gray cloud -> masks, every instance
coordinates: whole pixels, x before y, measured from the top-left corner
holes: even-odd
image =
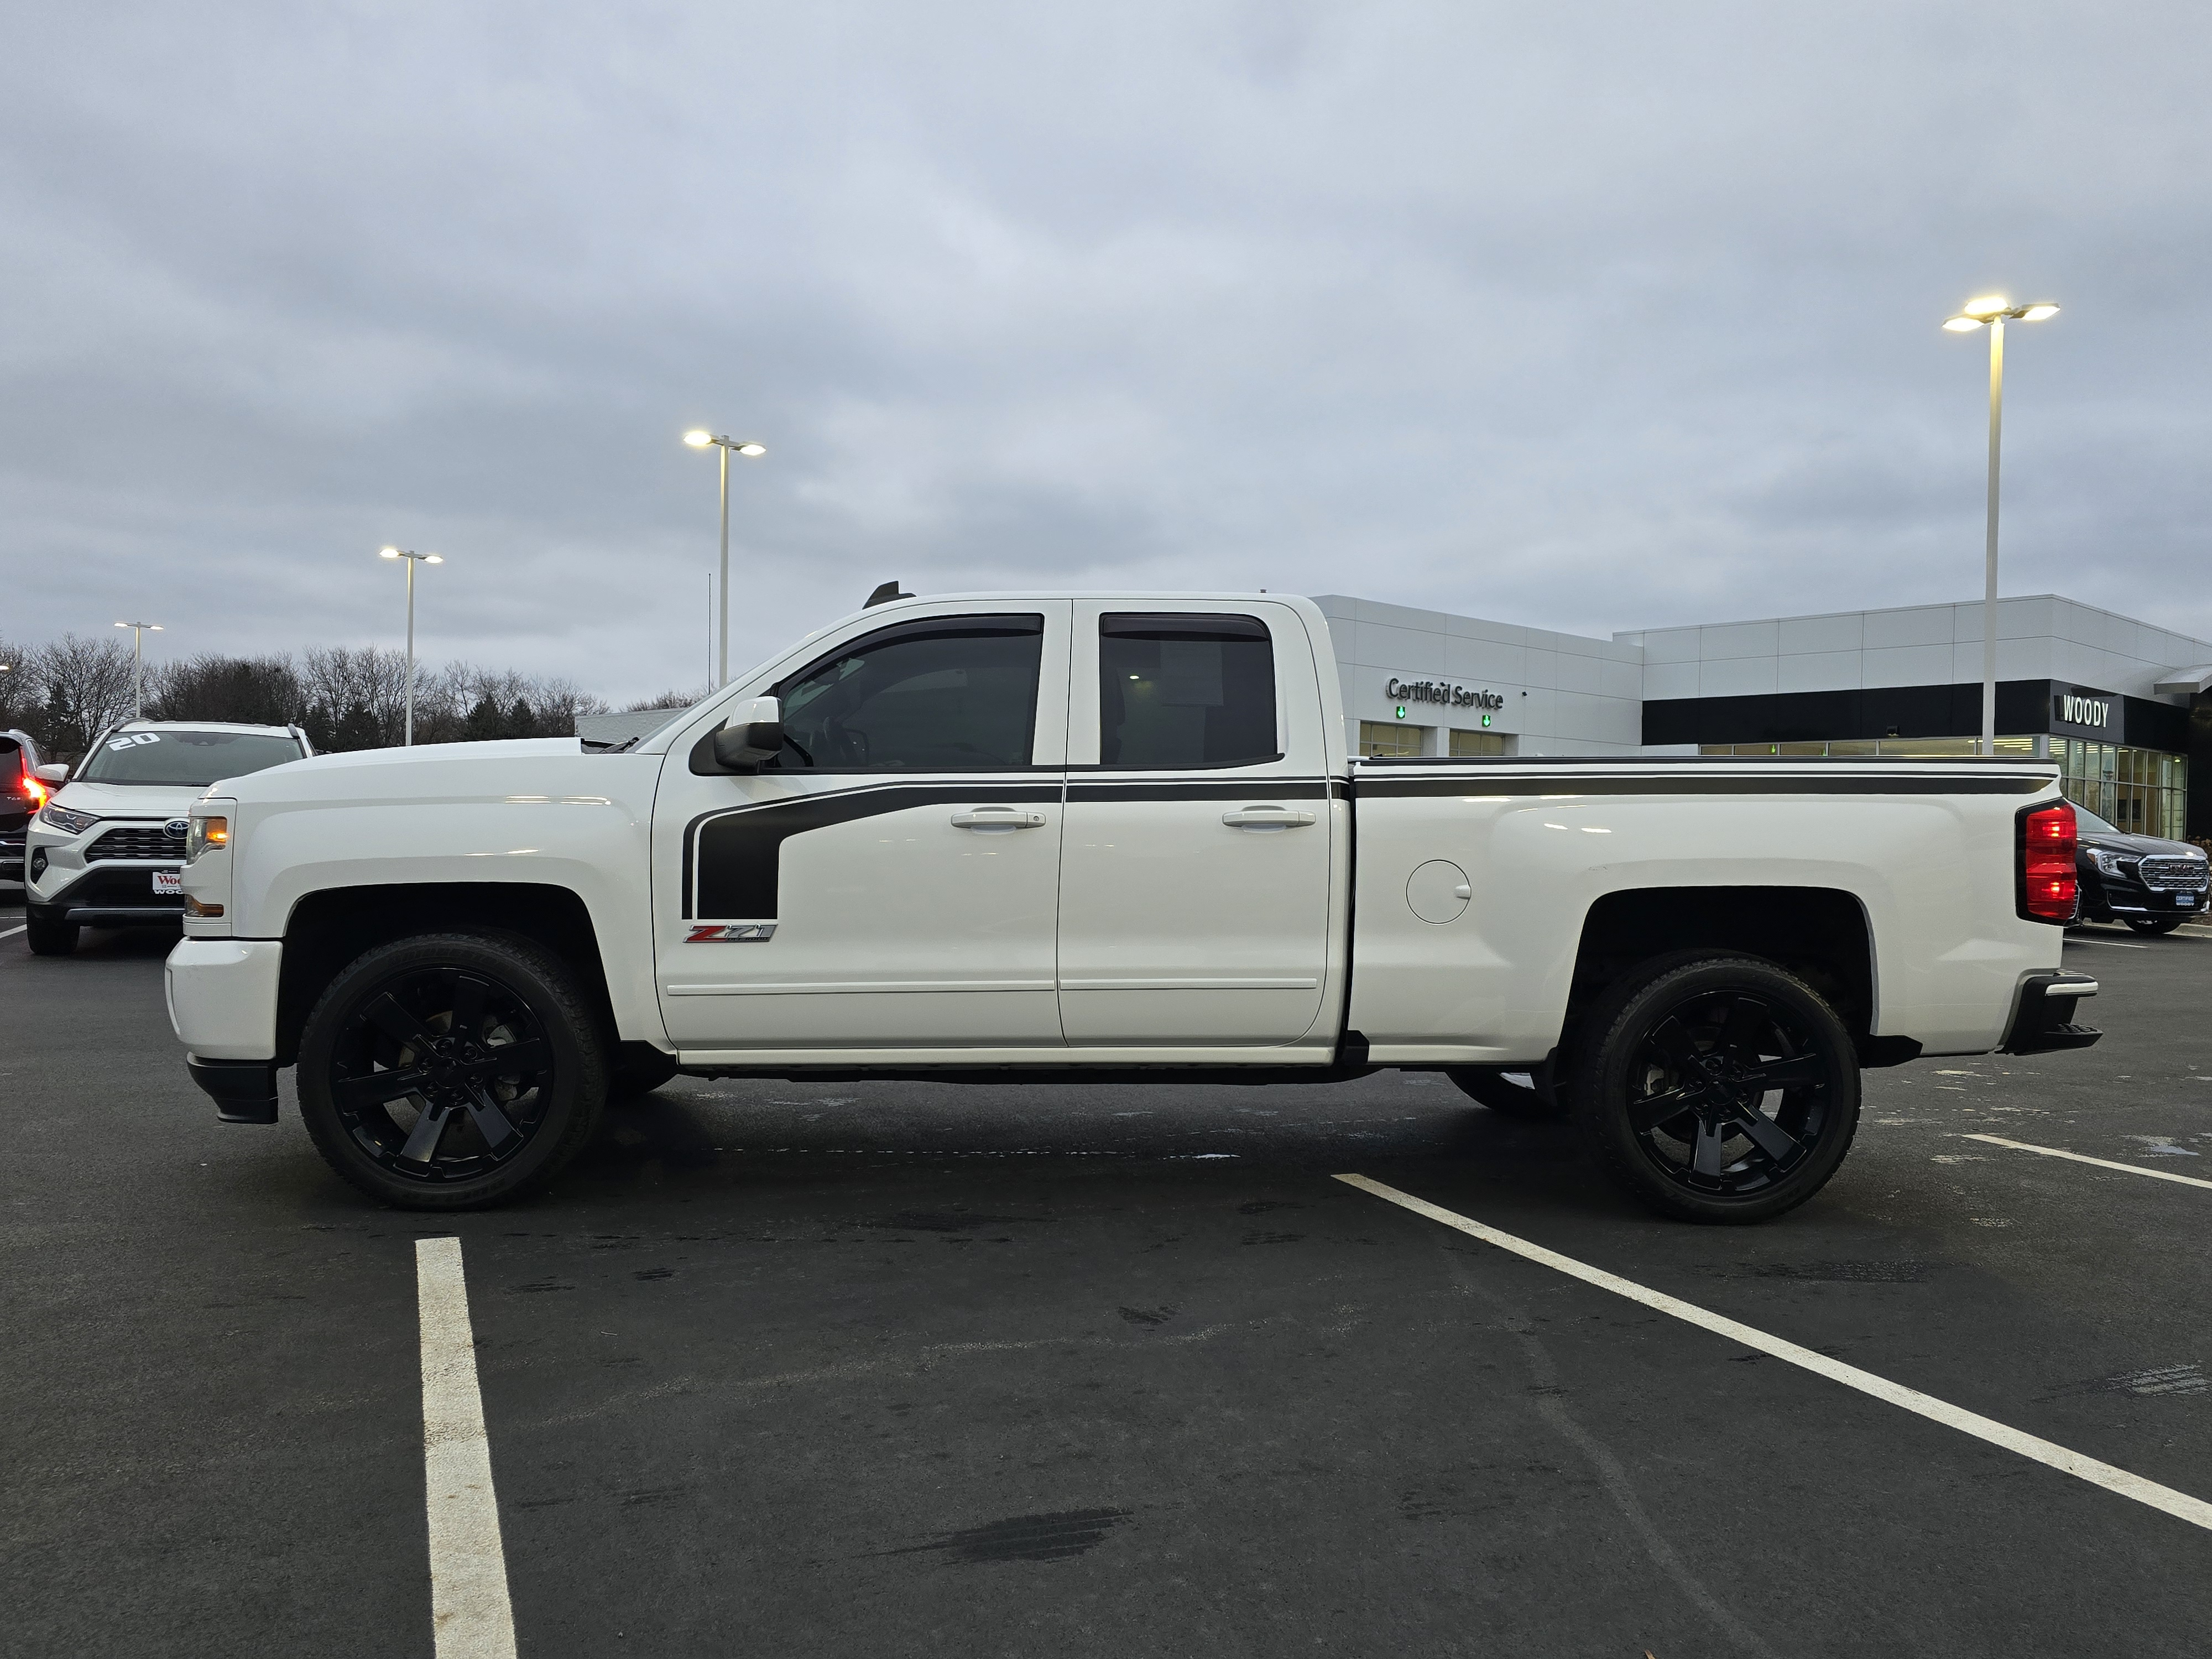
[[[2188,307],[2211,242],[2202,9],[1139,5],[1117,8],[360,5],[52,9],[16,21],[0,79],[1,633],[34,636],[156,610],[172,652],[393,639],[398,580],[372,556],[386,539],[447,553],[422,592],[425,651],[567,674],[614,696],[695,678],[704,660],[702,574],[714,556],[714,463],[675,441],[695,422],[760,436],[772,453],[736,475],[740,654],[750,659],[897,574],[925,590],[1080,582],[1355,592],[1583,629],[1967,596],[1979,590],[1983,346],[1935,326],[1969,292],[2049,293],[2067,310],[2014,336],[2008,421],[2007,591],[2061,590],[2208,635],[2205,323]]]

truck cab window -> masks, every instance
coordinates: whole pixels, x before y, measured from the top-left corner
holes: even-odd
[[[952,771],[1024,767],[1030,763],[1042,643],[1042,616],[1013,614],[935,618],[894,625],[850,642],[778,684],[785,744],[768,769]]]
[[[1233,615],[1109,614],[1100,618],[1100,762],[1106,766],[1132,770],[1250,765],[1279,760],[1274,672],[1269,632],[1258,618]]]

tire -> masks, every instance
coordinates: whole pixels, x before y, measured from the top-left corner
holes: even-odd
[[[1482,1105],[1505,1116],[1525,1121],[1561,1121],[1567,1115],[1566,1109],[1550,1091],[1540,1091],[1532,1084],[1510,1082],[1507,1071],[1500,1067],[1447,1067],[1446,1075],[1462,1092]]]
[[[629,1101],[653,1092],[675,1077],[680,1070],[676,1058],[644,1043],[624,1043],[616,1049],[609,1063],[607,1092],[610,1102]]]
[[[27,915],[25,938],[27,947],[33,954],[47,957],[63,957],[73,954],[77,947],[81,930],[78,925],[64,921],[55,921]]]
[[[2156,936],[2171,933],[2190,918],[2169,915],[2152,917],[2125,917],[2126,926],[2133,932],[2140,935]]]
[[[1672,957],[1626,977],[1601,997],[1582,1024],[1572,1109],[1581,1136],[1601,1167],[1623,1189],[1662,1214],[1703,1223],[1743,1224],[1770,1219],[1811,1199],[1839,1167],[1855,1134],[1859,1112],[1859,1066],[1850,1033],[1818,992],[1774,963],[1755,958],[1705,954]]]
[[[534,943],[509,934],[444,933],[406,939],[372,949],[342,970],[323,993],[305,1024],[296,1073],[302,1118],[318,1149],[339,1175],[368,1195],[405,1209],[453,1211],[489,1207],[547,1182],[592,1139],[599,1122],[607,1086],[605,1048],[590,1004],[565,963]]]

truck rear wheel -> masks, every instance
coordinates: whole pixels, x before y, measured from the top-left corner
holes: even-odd
[[[487,1207],[548,1180],[592,1138],[607,1091],[605,1047],[588,1002],[564,963],[534,944],[512,936],[450,933],[410,938],[370,950],[343,969],[324,992],[307,1022],[299,1054],[298,1088],[303,1120],[319,1150],[338,1174],[368,1195],[404,1208],[447,1211]]]
[[[1605,1171],[1630,1194],[1667,1215],[1707,1223],[1748,1223],[1784,1213],[1819,1192],[1839,1166],[1855,1133],[1859,1109],[1859,1066],[1850,1032],[1819,993],[1776,964],[1758,959],[1716,954],[1670,959],[1627,977],[1604,994],[1583,1022],[1572,1106],[1583,1137]]]

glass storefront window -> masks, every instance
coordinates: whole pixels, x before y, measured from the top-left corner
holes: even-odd
[[[1431,728],[1380,721],[1361,720],[1358,730],[1358,753],[1364,757],[1390,757],[1425,754]]]
[[[2053,758],[2060,760],[2063,769],[2062,788],[2067,798],[2127,832],[2178,840],[2184,838],[2186,823],[2187,760],[2179,756],[2068,738],[2053,739]]]

